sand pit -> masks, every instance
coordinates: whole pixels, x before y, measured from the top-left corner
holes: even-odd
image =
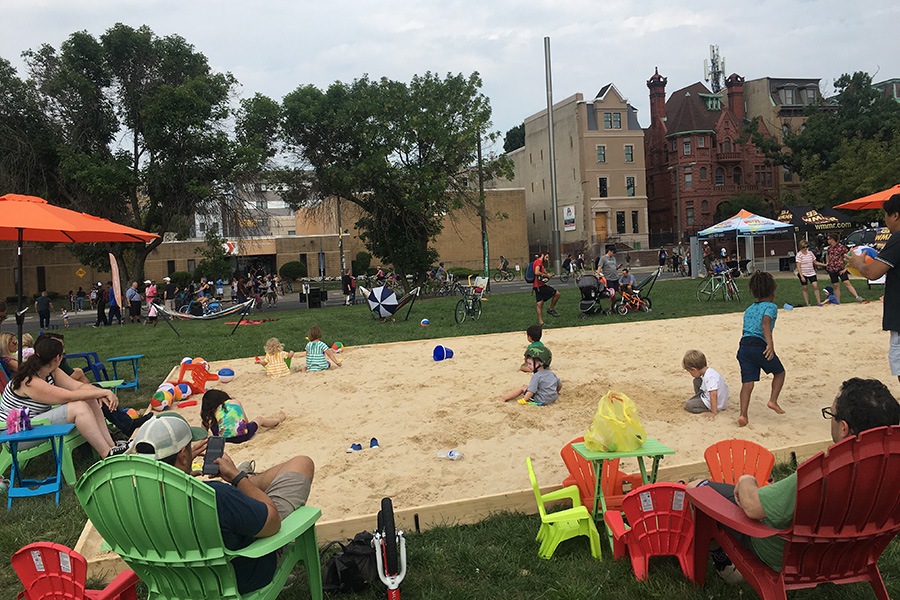
[[[773,449],[829,439],[829,428],[819,409],[830,404],[841,382],[851,376],[879,378],[896,392],[897,385],[887,366],[887,334],[880,330],[882,303],[781,310],[775,331],[776,349],[788,372],[780,403],[788,413],[779,416],[765,407],[771,379],[764,377],[754,392],[748,428],[736,427],[740,376],[735,356],[741,329],[741,314],[634,323],[608,317],[597,317],[595,326],[546,330],[544,340],[554,353],[553,368],[565,383],[564,393],[554,406],[539,407],[497,402],[496,398],[529,378],[517,370],[526,341],[523,332],[346,348],[343,354],[343,368],[317,373],[294,373],[285,379],[269,380],[251,358],[217,362],[213,367],[231,366],[238,374],[232,383],[217,385],[242,402],[251,416],[274,414],[282,408],[290,416],[280,427],[259,432],[250,442],[227,448],[236,461],[253,458],[262,469],[297,453],[311,455],[317,467],[310,503],[321,507],[325,521],[373,513],[384,495],[392,496],[398,509],[518,490],[529,487],[523,457],[532,455],[542,484],[560,483],[566,472],[557,452],[564,443],[585,432],[600,397],[611,388],[632,396],[649,435],[678,450],[676,456],[664,459],[663,466],[702,461],[702,451],[712,442],[733,437],[751,439]],[[732,388],[731,406],[714,421],[684,412],[681,405],[691,392],[691,379],[680,367],[683,352],[690,348],[701,349]],[[430,356],[435,343],[443,343],[455,352],[453,359],[435,363]],[[463,450],[465,459],[455,462],[437,459],[436,452],[452,448]],[[182,411],[191,421],[199,422],[199,407]],[[364,450],[350,455],[344,451],[352,442],[362,443]],[[368,450],[371,437],[377,437],[382,449]]]

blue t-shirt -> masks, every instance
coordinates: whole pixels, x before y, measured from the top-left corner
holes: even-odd
[[[755,302],[745,310],[743,318],[743,330],[742,335],[745,337],[750,336],[765,339],[762,328],[763,318],[768,315],[771,319],[771,327],[774,329],[778,311],[777,305],[772,302]]]
[[[238,550],[250,545],[264,526],[268,515],[268,507],[263,503],[247,496],[231,485],[223,482],[207,482],[215,491],[219,523],[224,544],[229,550]],[[277,564],[276,552],[272,552],[258,559],[236,557],[231,560],[235,573],[238,590],[242,595],[261,588],[273,580]]]

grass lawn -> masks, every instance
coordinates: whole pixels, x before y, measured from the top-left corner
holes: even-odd
[[[402,592],[410,598],[447,599],[516,598],[581,599],[615,596],[622,598],[720,598],[755,595],[749,586],[728,587],[711,574],[704,589],[694,587],[682,576],[675,560],[660,559],[652,564],[649,582],[636,583],[628,561],[613,562],[605,545],[603,562],[591,559],[586,538],[563,543],[550,561],[539,560],[534,539],[539,523],[537,516],[502,513],[475,525],[442,527],[418,534],[407,533],[408,571]],[[452,313],[458,297],[417,301],[408,322],[378,324],[363,306],[259,314],[261,318],[277,319],[257,326],[241,326],[231,338],[231,327],[220,321],[175,323],[182,336],[178,337],[162,322],[155,328],[144,326],[77,328],[65,331],[68,352],[97,351],[101,358],[143,352],[140,368],[141,389],[138,393],[122,392],[122,405],[144,407],[156,386],[184,356],[202,356],[209,361],[260,355],[266,338],[277,336],[288,349],[303,350],[307,328],[314,323],[323,329],[325,342],[341,341],[347,346],[418,339],[441,338],[523,330],[536,321],[532,294],[493,294],[485,304],[481,321],[456,324]],[[64,486],[59,508],[49,496],[15,501],[12,511],[0,510],[0,564],[8,565],[12,553],[31,541],[48,540],[74,547],[86,519],[70,487]],[[579,293],[572,283],[561,286],[560,319],[547,318],[548,327],[558,328],[636,320],[653,320],[741,311],[750,303],[746,277],[739,280],[741,302],[698,302],[695,294],[700,280],[660,281],[650,295],[655,309],[649,313],[578,318]],[[858,584],[793,593],[792,598],[872,598],[870,587]],[[890,595],[900,597],[900,542],[893,542],[880,562]],[[799,288],[794,279],[781,279],[776,303],[803,304]],[[14,598],[20,587],[10,567],[0,568],[0,600]],[[286,599],[308,598],[304,573],[298,569],[298,581],[279,596]],[[81,474],[94,460],[86,452],[76,460],[76,470]],[[347,598],[383,598],[383,593],[376,590]],[[867,298],[874,299],[882,292],[866,290],[864,284],[856,287]],[[50,466],[42,457],[29,467],[38,470]],[[421,328],[419,321],[426,316],[432,324]]]

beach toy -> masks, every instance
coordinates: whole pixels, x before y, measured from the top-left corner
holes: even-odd
[[[135,409],[134,408],[130,408],[125,411],[128,416],[133,420],[137,420],[140,416],[139,412]]]
[[[181,409],[189,407],[196,406],[198,401],[194,400],[190,400],[188,401],[183,401],[179,403],[176,404],[176,408]]]
[[[784,303],[783,308],[786,310],[793,310],[794,308],[794,306],[788,303]]]
[[[286,365],[290,370],[291,366],[292,357],[288,356],[286,356],[284,360]]]
[[[873,262],[878,253],[875,249],[867,246],[856,246],[850,250],[853,254],[864,257],[864,263],[869,264]],[[847,269],[852,275],[859,277],[864,277],[859,271],[848,264]]]
[[[192,396],[193,391],[187,383],[180,383],[175,386],[180,390],[181,394],[181,399],[185,400]]]
[[[342,342],[334,342],[331,348],[335,353],[339,353],[343,351],[344,346]]]
[[[183,394],[181,388],[177,386],[173,386],[172,392],[173,398],[173,399],[176,403],[182,400],[183,398]]]
[[[167,391],[162,390],[155,392],[150,401],[150,405],[153,410],[160,411],[168,410],[173,403],[173,395]]]
[[[173,383],[167,381],[162,383],[158,386],[157,391],[167,391],[170,393],[174,394],[174,390],[175,386]]]
[[[420,325],[424,327],[429,326],[430,324],[430,320],[426,318],[425,318],[420,321]]]
[[[223,368],[218,371],[219,380],[223,383],[229,383],[234,379],[235,375],[233,369],[229,368]]]
[[[190,357],[185,357],[181,359],[181,364],[191,364],[192,362],[192,358]]]
[[[452,358],[454,354],[452,350],[442,345],[436,345],[433,351],[433,357],[434,361],[441,361]]]
[[[207,361],[204,358],[200,357],[195,357],[194,359],[193,357],[191,364],[201,364],[205,367],[204,368],[208,369],[209,365]]]

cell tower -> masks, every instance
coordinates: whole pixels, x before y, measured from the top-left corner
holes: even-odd
[[[709,84],[713,93],[718,93],[722,88],[722,82],[724,78],[725,70],[725,59],[719,55],[719,49],[717,45],[710,45],[710,57],[708,60],[704,59],[704,80]]]

